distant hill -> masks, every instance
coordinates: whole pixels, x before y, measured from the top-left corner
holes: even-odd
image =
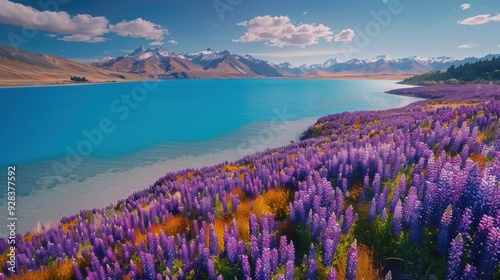
[[[7,46],[0,46],[0,85],[39,85],[65,83],[72,83],[71,76],[83,77],[91,82],[131,81],[144,79],[144,77],[131,73],[120,73],[101,69],[88,65],[57,57],[44,54],[39,54]]]
[[[427,73],[415,76],[404,80],[400,83],[408,84],[421,85],[450,84],[473,83],[493,83],[500,84],[500,56],[485,60],[480,60],[473,63],[468,62],[460,65],[457,67],[454,65],[450,66],[446,71],[440,71]]]
[[[228,51],[218,51],[210,49],[195,53],[186,53],[180,54],[160,48],[148,49],[141,47],[127,55],[120,57],[105,57],[91,63],[93,66],[113,71],[139,74],[151,78],[166,79],[189,78],[220,78],[261,77],[318,77],[341,76],[384,75],[396,75],[419,74],[431,71],[445,70],[452,65],[457,66],[464,63],[473,63],[481,58],[462,58],[448,57],[426,58],[416,56],[399,59],[392,59],[382,55],[372,59],[352,59],[342,63],[337,59],[333,58],[319,64],[294,66],[287,62],[276,64],[247,55],[234,54]]]

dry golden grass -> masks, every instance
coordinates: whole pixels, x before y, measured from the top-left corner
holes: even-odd
[[[293,194],[292,190],[279,188],[280,189],[272,189],[268,191],[258,198],[262,198],[274,214],[276,218],[283,218],[289,216],[289,202],[293,200]]]
[[[152,231],[151,231],[153,235],[159,235],[162,229],[167,236],[174,236],[179,233],[180,234],[188,232],[190,222],[185,216],[177,215],[161,224],[157,224],[152,226]],[[146,242],[147,238],[147,234],[142,234],[139,229],[135,229],[136,237],[136,244],[141,244],[142,241]]]
[[[39,270],[27,272],[22,272],[21,275],[17,276],[10,277],[9,279],[16,280],[53,280],[74,279],[74,273],[72,265],[73,260],[65,261],[60,265],[56,262],[49,266],[49,267],[42,270]],[[80,260],[76,260],[80,268],[85,266],[86,261],[82,259],[78,259]]]
[[[361,119],[357,119],[359,120],[352,126],[356,129],[359,129],[362,123]]]
[[[64,223],[62,225],[62,229],[65,234],[66,234],[68,230],[70,227],[74,227],[78,221],[76,218],[71,221],[66,223]]]
[[[214,228],[218,241],[219,249],[224,250],[223,237],[225,225],[230,230],[230,225],[233,219],[235,220],[238,226],[239,239],[243,241],[249,241],[249,220],[251,215],[255,214],[259,219],[262,214],[269,214],[273,213],[277,218],[288,216],[289,211],[288,204],[293,198],[293,193],[287,189],[271,189],[252,201],[246,198],[243,193],[240,187],[233,190],[233,194],[240,196],[241,201],[237,208],[237,211],[231,215],[219,217],[215,220]],[[228,206],[230,209],[230,198],[228,195]],[[253,208],[249,205],[253,203]]]
[[[479,164],[480,168],[483,169],[483,168],[487,162],[490,162],[491,160],[484,156],[480,154],[474,153],[473,152],[470,156],[471,160]]]
[[[379,269],[375,268],[374,265],[373,251],[367,247],[363,245],[358,245],[358,268],[356,278],[358,280],[373,280],[380,279],[380,273]],[[342,259],[339,264],[338,279],[345,279],[345,273],[347,262],[347,255],[346,258]]]
[[[225,165],[223,170],[226,172],[230,171],[235,172],[239,171],[240,167],[233,165]]]

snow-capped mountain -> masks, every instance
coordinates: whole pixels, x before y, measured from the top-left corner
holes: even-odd
[[[463,63],[479,61],[474,57],[467,58],[445,57],[427,58],[416,56],[394,59],[383,54],[371,59],[352,59],[343,63],[335,58],[328,59],[324,63],[294,66],[287,62],[276,64],[247,55],[237,55],[226,50],[218,51],[209,48],[200,52],[180,54],[160,48],[148,48],[140,47],[124,57],[104,57],[91,63],[92,66],[114,71],[140,74],[152,78],[216,78],[259,77],[313,76],[349,75],[418,74],[432,71],[445,70],[453,65],[458,66]],[[495,56],[493,54],[480,59],[487,59]]]
[[[298,75],[315,76],[340,75],[378,75],[385,74],[389,75],[394,74],[419,74],[432,71],[446,70],[453,65],[458,66],[465,63],[472,63],[481,60],[490,59],[498,55],[491,55],[481,58],[470,57],[470,58],[441,57],[433,58],[426,58],[415,56],[406,58],[394,59],[384,55],[380,55],[371,59],[357,59],[355,58],[345,62],[340,62],[337,60],[328,60],[324,63],[320,64],[304,65],[296,67],[289,64],[280,64],[281,67],[288,72]]]
[[[209,49],[200,52],[179,54],[165,50],[161,48],[147,49],[140,47],[124,57],[108,57],[102,58],[91,63],[94,66],[106,69],[112,69],[116,71],[137,73],[146,76],[154,78],[203,78],[224,77],[228,78],[245,77],[270,77],[295,76],[275,65],[248,55],[244,56],[233,54],[226,50],[220,51]]]

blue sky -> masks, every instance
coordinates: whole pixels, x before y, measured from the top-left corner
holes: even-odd
[[[337,58],[344,61],[353,58],[370,58],[383,54],[393,58],[406,57],[416,55],[425,57],[448,56],[483,56],[490,53],[500,53],[500,1],[494,0],[435,1],[427,0],[311,0],[307,1],[289,0],[187,0],[183,1],[151,0],[136,1],[100,0],[42,0],[16,1],[0,0],[0,45],[12,45],[29,50],[82,61],[87,61],[104,56],[122,56],[139,46],[159,47],[178,52],[195,52],[208,48],[227,50],[240,54],[248,54],[274,62],[288,61],[294,64],[322,62],[329,58]]]

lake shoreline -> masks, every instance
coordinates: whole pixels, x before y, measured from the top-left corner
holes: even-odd
[[[231,78],[217,78],[203,79],[201,80],[220,79],[275,79],[320,80],[377,80],[400,81],[405,79],[405,78],[413,76],[413,73],[408,75],[337,75],[314,77],[299,76],[285,77],[265,77]],[[56,82],[52,81],[30,81],[15,83],[0,81],[0,89],[5,88],[23,88],[36,87],[59,86],[79,86],[84,85],[107,84],[139,82],[144,82],[157,81],[154,79],[145,79],[141,80],[100,81],[92,82],[93,81],[79,83],[75,82],[67,81]],[[198,79],[167,79],[158,81],[181,80],[200,80]]]

